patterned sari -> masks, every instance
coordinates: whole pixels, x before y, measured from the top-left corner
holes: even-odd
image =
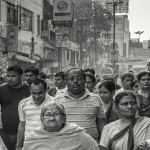
[[[138,118],[133,128],[133,138],[134,146],[133,150],[135,150],[137,146],[149,139],[150,139],[150,118],[145,117],[142,117]],[[100,144],[101,146],[109,148],[110,142],[110,141],[114,136],[120,132],[116,125],[117,120],[105,126],[102,133]],[[128,142],[129,134],[129,130],[118,139],[112,143],[112,145],[111,149],[114,150],[128,150]]]

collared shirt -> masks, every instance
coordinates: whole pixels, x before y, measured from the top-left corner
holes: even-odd
[[[20,121],[24,121],[26,122],[25,129],[25,137],[27,137],[27,134],[32,131],[37,127],[41,126],[40,118],[42,106],[43,106],[49,103],[53,100],[53,98],[47,94],[46,93],[46,97],[43,103],[39,106],[36,105],[33,101],[33,100],[32,96],[31,96],[27,98],[22,100],[19,104],[18,108]]]
[[[75,123],[80,126],[84,128],[88,134],[89,134],[93,137],[97,136],[98,134],[97,126],[96,123],[96,119],[99,118],[105,118],[103,108],[102,101],[98,95],[90,92],[89,92],[86,88],[85,93],[80,99],[76,100],[72,97],[69,95],[68,91],[63,95],[56,98],[53,100],[64,105],[67,117],[67,122],[74,123]]]
[[[58,89],[56,86],[57,93],[56,91],[55,97],[62,95],[66,92],[67,88],[68,87],[66,87],[62,89]]]

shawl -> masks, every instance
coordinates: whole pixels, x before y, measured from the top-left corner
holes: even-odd
[[[38,129],[31,132],[28,137],[24,142],[24,145],[23,150],[99,150],[97,143],[89,135],[85,133],[84,129],[76,125],[77,124],[69,123],[71,124],[66,124],[64,128],[63,128],[58,132],[49,132],[45,131],[42,127],[38,128]]]

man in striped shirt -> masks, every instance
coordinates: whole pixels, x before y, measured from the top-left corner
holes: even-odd
[[[84,71],[78,68],[72,68],[66,72],[66,82],[68,90],[67,90],[65,94],[55,98],[55,101],[64,105],[67,117],[67,122],[70,122],[75,123],[80,126],[84,128],[85,128],[86,132],[89,134],[97,141],[99,140],[103,127],[105,124],[105,119],[103,108],[102,101],[98,95],[90,92],[85,88],[86,78]]]
[[[34,130],[35,128],[40,126],[40,117],[42,106],[47,104],[52,101],[52,97],[50,96],[46,93],[47,89],[47,85],[45,81],[39,78],[36,78],[32,83],[30,86],[30,90],[31,96],[25,99],[20,102],[18,108],[20,121],[18,129],[17,140],[17,149],[21,149],[23,145],[24,138],[26,138],[28,137],[28,133]]]

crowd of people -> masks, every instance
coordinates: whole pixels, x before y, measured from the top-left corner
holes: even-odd
[[[110,77],[100,78],[99,75],[96,75],[94,69],[88,68],[84,70],[77,68],[71,68],[65,72],[61,71],[54,74],[54,83],[52,83],[44,73],[39,71],[36,67],[32,66],[29,67],[24,70],[18,65],[8,66],[6,78],[0,77],[0,94],[1,116],[2,127],[0,130],[0,150],[149,150],[150,148],[150,72],[143,71],[136,75],[131,71],[125,72],[120,78],[118,75]]]

